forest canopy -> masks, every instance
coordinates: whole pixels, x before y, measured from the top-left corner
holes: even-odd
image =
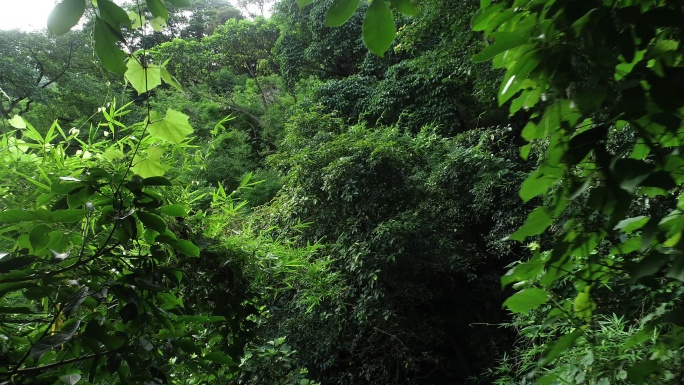
[[[684,92],[683,4],[664,0],[479,0],[239,0],[150,0],[130,2],[63,0],[54,7],[43,32],[0,31],[0,159],[3,163],[0,191],[0,384],[354,384],[680,384],[684,379],[684,256],[683,140]]]

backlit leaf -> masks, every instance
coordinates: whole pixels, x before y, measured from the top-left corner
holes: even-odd
[[[63,35],[72,29],[79,21],[85,10],[85,0],[65,0],[56,5],[49,15],[47,23],[48,31],[55,35]]]
[[[199,257],[200,253],[200,249],[196,245],[189,241],[185,240],[178,240],[173,244],[173,248],[189,256],[194,257]]]
[[[550,210],[545,207],[539,207],[530,213],[522,227],[508,237],[511,240],[523,241],[527,237],[541,234],[550,226],[553,221]]]
[[[155,88],[161,84],[161,74],[160,67],[151,65],[144,67],[136,60],[130,58],[126,65],[127,69],[125,73],[125,77],[138,93],[140,95]]]
[[[164,153],[164,149],[158,146],[148,147],[146,152],[146,156],[144,157],[140,155],[136,156],[134,160],[132,170],[137,174],[144,178],[146,178],[163,175],[170,167],[161,163],[161,158]]]
[[[8,120],[11,126],[15,128],[22,129],[27,128],[26,123],[20,115],[16,115],[12,118]]]
[[[372,52],[381,57],[383,56],[385,51],[389,48],[396,35],[396,28],[392,13],[384,0],[373,0],[365,16],[362,28],[363,32],[363,39],[365,44]]]
[[[126,55],[117,45],[116,43],[121,40],[108,24],[98,17],[97,16],[94,28],[95,46],[95,50],[105,68],[115,73],[124,74],[126,71],[126,66],[124,62]]]
[[[185,138],[194,131],[189,123],[189,117],[183,113],[170,109],[168,109],[166,116],[162,119],[158,119],[156,115],[152,117],[152,122],[149,126],[149,132],[151,136],[176,144],[180,144]]]
[[[108,24],[115,29],[120,30],[121,25],[131,28],[132,26],[131,21],[127,13],[120,7],[111,1],[109,0],[98,0],[97,5],[100,10],[100,17]]]
[[[166,7],[161,0],[146,0],[147,7],[155,18],[159,17],[165,20],[168,20],[168,11]]]
[[[328,11],[326,15],[325,25],[329,27],[338,27],[344,24],[354,13],[360,4],[360,0],[334,0],[333,4]]]
[[[528,288],[520,291],[511,296],[504,302],[503,306],[515,313],[523,313],[536,308],[549,300],[549,296],[547,292],[538,288]]]
[[[528,39],[526,35],[514,32],[498,32],[491,35],[495,38],[494,44],[487,46],[479,53],[473,56],[473,61],[477,63],[489,60],[495,56],[500,54],[508,50],[519,46],[526,43]]]

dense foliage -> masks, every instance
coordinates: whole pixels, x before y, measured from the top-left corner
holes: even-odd
[[[683,378],[682,269],[683,219],[681,135],[684,106],[682,4],[663,0],[520,1],[378,0],[240,0],[234,6],[222,0],[150,0],[131,2],[64,0],[55,6],[44,32],[0,31],[0,173],[0,384],[448,384],[679,384]]]

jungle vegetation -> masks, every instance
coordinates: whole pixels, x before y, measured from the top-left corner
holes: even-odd
[[[221,0],[63,0],[56,5],[43,31],[0,31],[0,363],[0,384],[242,384],[246,385],[595,384],[681,384],[684,380],[684,189],[684,46],[684,4],[673,0],[241,0],[234,4]]]

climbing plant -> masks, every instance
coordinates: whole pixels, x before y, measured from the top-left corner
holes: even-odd
[[[647,340],[651,332],[658,335],[654,355],[626,368],[629,381],[646,384],[651,376],[664,374],[657,354],[682,347],[682,291],[678,288],[684,278],[682,192],[682,119],[684,111],[684,75],[681,19],[684,9],[680,3],[664,1],[507,1],[493,2],[484,0],[473,20],[473,30],[483,31],[490,44],[472,58],[477,62],[491,60],[494,66],[506,70],[498,95],[499,104],[507,103],[511,114],[531,114],[521,136],[529,143],[520,149],[523,159],[536,150],[543,155],[539,168],[521,185],[520,194],[522,200],[539,203],[520,229],[509,236],[509,240],[529,242],[530,258],[516,265],[502,279],[503,285],[512,285],[519,290],[503,303],[512,312],[521,314],[545,309],[543,322],[556,326],[539,360],[540,367],[553,363],[569,347],[592,338],[596,318],[602,313],[621,311],[621,306],[606,300],[606,287],[618,292],[646,288],[645,314],[634,313],[641,329],[619,347],[624,351]],[[538,383],[552,383],[559,380],[557,372],[539,373]],[[580,214],[575,208],[579,206],[586,207]]]

